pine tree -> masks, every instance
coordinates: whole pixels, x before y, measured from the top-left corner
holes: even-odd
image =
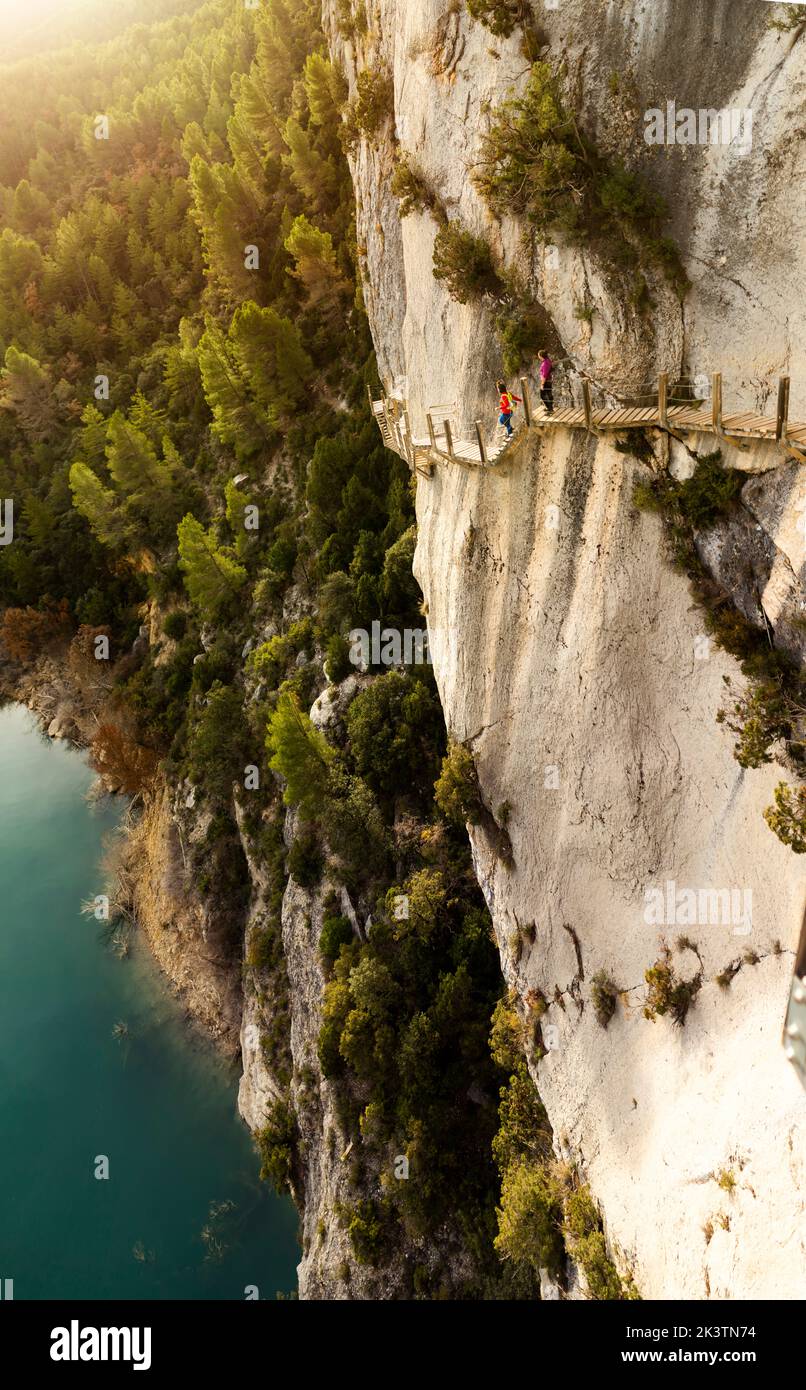
[[[318,212],[325,212],[334,208],[338,200],[339,178],[335,165],[318,154],[310,137],[297,120],[292,117],[287,121],[284,132],[284,139],[289,152],[283,159],[292,180],[310,206]]]
[[[187,514],[178,526],[179,561],[191,600],[205,619],[215,619],[228,601],[235,597],[247,580],[247,571],[217,545],[214,539],[191,514]]]
[[[330,233],[323,232],[309,222],[305,215],[300,215],[294,222],[290,232],[285,241],[285,248],[294,259],[294,268],[290,273],[301,282],[306,290],[309,304],[324,312],[338,306],[351,291],[351,285],[339,268]]]
[[[114,493],[105,487],[100,480],[85,463],[78,461],[70,468],[69,480],[75,506],[88,522],[94,534],[103,545],[116,548],[124,542],[126,531],[123,515]]]
[[[11,412],[28,438],[35,442],[43,441],[53,435],[57,425],[58,411],[57,403],[48,374],[37,360],[12,345],[7,348],[5,355],[5,370],[0,378],[0,408]]]
[[[342,72],[320,53],[310,53],[306,60],[303,77],[311,120],[316,125],[331,130],[336,130],[340,121],[340,110],[347,97],[347,87]]]
[[[277,425],[291,412],[304,396],[313,371],[312,364],[303,346],[299,331],[291,320],[280,315],[272,308],[261,308],[251,301],[237,311],[230,329],[232,348],[243,379],[248,381],[251,394],[272,425]]]
[[[247,530],[245,525],[247,507],[254,505],[253,499],[231,479],[225,486],[226,515],[233,537],[237,555],[239,559],[245,558],[253,547],[256,539],[256,532]]]
[[[41,274],[43,262],[42,254],[36,242],[26,237],[19,235],[9,227],[5,227],[0,235],[0,292],[4,298],[13,293],[18,293],[23,285]]]
[[[213,416],[213,428],[219,439],[232,447],[238,460],[246,460],[269,441],[271,433],[268,423],[261,421],[250,400],[247,385],[229,341],[216,321],[208,318],[206,328],[199,345],[198,360],[205,397]]]
[[[302,814],[310,818],[320,812],[326,796],[330,769],[336,756],[322,734],[300,708],[294,692],[284,691],[279,698],[277,708],[270,719],[266,745],[271,755],[270,767],[284,778],[286,783],[284,798],[286,804],[298,806]]]
[[[110,419],[108,427],[107,459],[110,476],[118,489],[126,495],[147,505],[155,490],[165,488],[171,483],[167,471],[162,468],[153,447],[144,433],[124,417],[120,411],[116,411]]]

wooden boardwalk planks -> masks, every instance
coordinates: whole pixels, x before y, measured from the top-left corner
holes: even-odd
[[[660,409],[668,397],[659,395],[659,404],[655,406],[618,406],[591,412],[589,421],[582,407],[562,407],[549,416],[542,407],[535,408],[530,425],[522,420],[510,440],[497,434],[486,444],[480,434],[474,439],[454,439],[452,429],[455,407],[438,406],[431,409],[429,419],[435,438],[409,438],[409,414],[404,402],[384,398],[376,402],[370,394],[370,406],[385,445],[429,477],[435,461],[452,462],[481,466],[485,463],[496,463],[533,428],[539,432],[559,428],[601,431],[661,428]],[[712,433],[718,438],[755,439],[778,442],[785,451],[788,445],[806,446],[806,422],[788,422],[788,377],[779,384],[779,416],[748,410],[720,414],[719,381],[715,378],[716,411],[709,402],[679,400],[665,408],[670,431]],[[789,448],[790,456],[800,457],[796,450]]]

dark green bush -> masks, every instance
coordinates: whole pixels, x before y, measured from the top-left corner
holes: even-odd
[[[680,511],[691,526],[698,530],[704,530],[714,525],[730,508],[738,498],[745,481],[744,475],[737,470],[724,468],[721,462],[721,452],[716,452],[699,459],[691,477],[680,484],[677,499]]]
[[[463,230],[454,223],[445,223],[438,230],[434,245],[433,262],[433,272],[435,279],[444,282],[452,298],[463,304],[488,293],[500,292],[501,285],[493,264],[489,243],[483,238]]]
[[[188,745],[190,772],[193,780],[224,800],[230,797],[235,780],[243,778],[247,737],[241,695],[235,688],[215,681],[209,690],[206,700],[190,730]]]
[[[182,610],[177,609],[167,614],[163,622],[163,630],[166,636],[173,640],[179,640],[184,636],[187,627],[188,615]]]
[[[341,634],[333,634],[328,640],[326,650],[326,660],[327,672],[331,683],[337,684],[343,680],[352,673],[354,669],[350,660],[350,643]]]
[[[338,958],[342,945],[349,944],[355,939],[351,922],[345,916],[329,916],[324,918],[319,940],[319,951],[325,960],[332,963]]]
[[[257,1134],[256,1139],[261,1159],[261,1178],[271,1182],[278,1192],[282,1193],[288,1190],[293,1169],[294,1155],[297,1138],[297,1122],[292,1108],[286,1100],[278,1100],[269,1107],[266,1126]]]
[[[315,828],[305,822],[301,827],[288,853],[287,864],[288,872],[301,887],[310,889],[315,887],[320,881],[324,866],[324,860]]]
[[[422,679],[391,671],[377,679],[351,702],[346,718],[352,754],[357,770],[374,792],[384,796],[432,785],[438,766],[435,755],[442,733],[441,710],[436,696]]]

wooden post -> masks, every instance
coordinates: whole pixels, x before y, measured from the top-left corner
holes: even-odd
[[[487,460],[487,455],[483,437],[481,421],[474,421],[481,463],[486,466]]]
[[[526,378],[520,378],[523,395],[523,400],[524,416],[527,427],[531,426],[532,420],[531,404],[530,400],[528,382]]]
[[[658,384],[658,404],[659,424],[664,429],[668,428],[668,388],[669,380],[667,372],[659,375]]]
[[[372,391],[371,387],[367,384],[367,393],[369,401],[372,414],[374,415],[374,403]]]
[[[717,372],[712,375],[712,419],[713,427],[716,432],[721,434],[723,429],[722,416],[722,374]]]
[[[583,401],[584,407],[586,428],[589,432],[593,432],[592,406],[591,401],[590,383],[588,379],[583,379],[582,383]]]
[[[433,419],[430,413],[426,416],[431,448],[435,451],[437,450],[436,440]]]
[[[415,467],[415,458],[411,432],[411,423],[407,404],[403,411],[403,419],[405,428],[406,452],[407,460],[411,469]]]
[[[389,413],[389,417],[392,436],[393,446],[399,456],[405,458],[405,454],[400,429],[400,415],[398,402],[393,399],[387,401]]]
[[[447,417],[444,421],[444,428],[448,457],[451,459],[455,458],[451,426]]]
[[[389,448],[394,449],[395,436],[389,409],[389,403],[384,393],[382,404],[383,408],[383,412],[387,433],[386,443]]]
[[[790,378],[786,376],[779,379],[777,410],[776,435],[776,441],[780,442],[785,441],[787,432],[790,390]]]

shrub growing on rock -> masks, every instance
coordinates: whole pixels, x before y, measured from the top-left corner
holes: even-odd
[[[606,1030],[616,1010],[619,991],[613,982],[604,971],[599,971],[593,978],[591,984],[591,996],[596,1017],[602,1028]]]
[[[324,918],[319,940],[319,952],[325,960],[331,963],[338,958],[342,945],[351,943],[354,938],[352,925],[348,918],[341,916],[329,916]]]
[[[402,219],[416,212],[437,212],[439,207],[437,199],[425,180],[411,165],[408,156],[400,155],[391,182],[391,190],[399,204],[399,214]]]
[[[541,237],[559,236],[574,246],[596,240],[618,269],[635,271],[641,264],[640,246],[645,259],[657,263],[681,292],[687,283],[676,245],[661,233],[667,210],[662,199],[644,186],[637,175],[606,160],[582,130],[574,112],[566,109],[559,76],[547,61],[534,61],[524,94],[503,103],[483,139],[481,163],[475,181],[483,197],[494,212],[512,211],[525,215]]]
[[[562,1187],[546,1166],[534,1166],[524,1159],[509,1168],[504,1177],[498,1219],[499,1230],[495,1240],[495,1248],[504,1259],[529,1266],[537,1273],[543,1267],[556,1276],[560,1272],[563,1253],[561,1234],[562,1216]]]
[[[366,69],[358,74],[356,86],[358,94],[345,110],[345,138],[348,148],[354,147],[361,135],[372,141],[385,122],[394,117],[394,89],[392,75],[383,70],[373,71]]]
[[[476,770],[471,752],[463,745],[451,740],[448,753],[443,761],[440,777],[435,785],[435,798],[437,805],[447,819],[457,825],[478,824],[482,816],[484,808]]]
[[[261,1160],[261,1179],[270,1181],[279,1193],[287,1192],[291,1178],[297,1131],[296,1119],[293,1110],[286,1100],[280,1099],[270,1105],[267,1114],[267,1123],[256,1137]]]
[[[794,852],[799,854],[806,853],[806,785],[790,786],[781,782],[776,788],[774,794],[774,806],[768,808],[763,814],[768,825],[782,842],[791,847]]]
[[[472,17],[479,20],[496,36],[507,37],[511,35],[517,24],[525,20],[529,14],[529,6],[526,0],[468,0],[468,11]]]
[[[490,246],[486,240],[460,228],[454,223],[446,223],[440,227],[435,239],[433,258],[433,270],[434,278],[445,283],[451,297],[460,303],[464,304],[487,293],[494,293],[500,290],[500,282],[493,264]]]
[[[670,1014],[676,1025],[682,1025],[692,1004],[702,985],[702,974],[701,970],[689,980],[682,980],[676,975],[669,948],[664,947],[658,960],[645,973],[648,992],[643,1012],[645,1018],[652,1020]]]
[[[626,1297],[635,1297],[635,1292],[625,1291],[617,1269],[609,1257],[599,1214],[587,1186],[579,1186],[566,1197],[564,1229],[570,1253],[583,1272],[591,1298],[595,1300],[620,1300]]]
[[[302,888],[314,888],[321,878],[324,862],[317,835],[314,827],[306,824],[301,827],[289,851],[287,861],[288,872]]]

